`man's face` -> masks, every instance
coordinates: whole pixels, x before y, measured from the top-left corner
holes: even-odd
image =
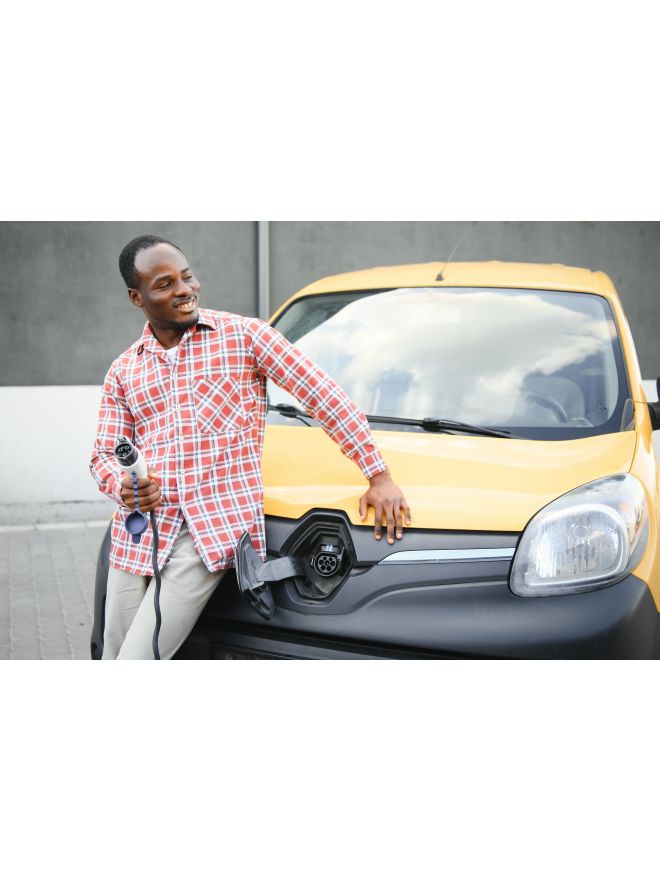
[[[185,256],[177,249],[167,244],[161,243],[140,251],[136,256],[135,267],[139,280],[139,287],[128,289],[129,297],[135,305],[141,307],[154,330],[163,329],[183,331],[197,323],[200,285],[190,268]]]

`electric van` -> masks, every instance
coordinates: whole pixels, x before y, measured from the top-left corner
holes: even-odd
[[[602,272],[556,265],[477,262],[380,267],[322,279],[295,294],[273,316],[270,323],[336,380],[369,418],[374,437],[412,511],[412,522],[393,545],[374,539],[373,507],[367,524],[359,518],[358,501],[367,486],[363,476],[295,399],[271,382],[263,464],[268,559],[296,557],[298,573],[267,585],[276,611],[266,620],[240,595],[234,570],[222,580],[177,658],[212,658],[233,651],[259,657],[324,658],[648,658],[660,656],[659,470],[651,435],[660,425],[660,404],[647,402],[630,329],[611,279]],[[92,656],[101,656],[109,532],[99,554]]]

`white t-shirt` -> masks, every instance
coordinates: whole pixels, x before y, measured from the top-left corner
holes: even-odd
[[[174,363],[177,356],[178,349],[178,345],[169,349],[165,349],[165,353],[171,363]]]

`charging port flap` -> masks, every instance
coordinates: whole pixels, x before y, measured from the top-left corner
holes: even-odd
[[[285,557],[263,562],[253,547],[249,533],[245,532],[240,538],[235,551],[235,560],[236,576],[240,592],[258,613],[268,621],[275,613],[275,605],[269,583],[293,577],[305,576],[305,570],[301,560],[293,556]]]
[[[250,603],[255,610],[268,621],[273,615],[275,607],[270,586],[259,577],[259,570],[263,564],[252,544],[249,533],[245,532],[240,538],[235,551],[235,560],[236,576],[240,592]]]

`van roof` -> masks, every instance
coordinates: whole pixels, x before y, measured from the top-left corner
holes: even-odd
[[[395,287],[438,287],[449,286],[526,288],[533,289],[566,290],[616,295],[611,280],[603,272],[558,264],[522,263],[495,261],[452,262],[447,266],[442,262],[437,262],[377,267],[329,276],[316,281],[299,291],[298,295],[305,295],[345,290],[377,289]],[[442,269],[443,281],[435,280]]]

